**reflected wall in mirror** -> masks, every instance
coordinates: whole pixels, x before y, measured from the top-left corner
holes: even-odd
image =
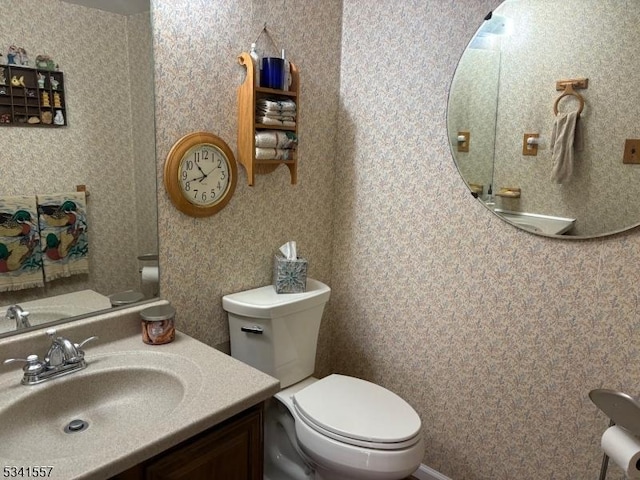
[[[625,230],[640,224],[640,165],[623,163],[625,139],[639,139],[640,90],[637,86],[639,61],[636,52],[640,39],[640,0],[506,0],[492,14],[492,18],[484,21],[462,56],[452,83],[448,109],[448,130],[453,155],[459,171],[470,189],[478,189],[478,199],[509,222],[531,232],[554,235],[558,238],[591,238]],[[569,180],[559,184],[552,179],[553,166],[551,136],[555,118],[553,108],[556,98],[563,92],[555,90],[557,80],[589,78],[588,89],[576,91],[584,97],[585,105],[578,123],[582,133],[582,148],[575,148],[573,172]],[[544,216],[576,219],[574,224],[564,235],[555,235],[560,229],[545,231]],[[523,138],[526,133],[540,134],[540,143],[536,157],[523,155]],[[561,114],[576,110],[579,104],[574,97],[566,97],[557,105]],[[470,132],[469,152],[458,152],[458,134],[461,130]],[[495,196],[501,188],[520,188],[520,198]],[[543,218],[540,228],[533,224],[536,218],[523,216],[520,211]]]
[[[157,282],[141,280],[141,267],[157,266],[157,225],[153,61],[150,18],[148,1],[144,12],[126,15],[88,7],[56,0],[0,0],[0,50],[5,62],[8,46],[15,45],[25,48],[32,66],[37,55],[48,54],[64,74],[64,88],[68,126],[61,128],[1,126],[0,150],[2,154],[2,171],[0,194],[4,196],[66,193],[75,191],[77,185],[85,185],[89,194],[87,201],[87,218],[89,253],[89,273],[46,282],[45,287],[0,292],[0,306],[34,302],[34,316],[46,321],[86,312],[60,295],[84,290],[92,300],[97,296],[96,308],[109,307],[108,296],[118,292],[137,291],[149,298],[157,295]],[[4,309],[0,314],[0,336],[16,326],[5,319]],[[140,261],[139,255],[156,255],[156,261]],[[119,2],[102,2],[115,6]],[[45,297],[56,297],[50,303]]]

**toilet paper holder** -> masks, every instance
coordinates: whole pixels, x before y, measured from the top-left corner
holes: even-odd
[[[616,424],[626,429],[636,436],[640,436],[640,403],[628,394],[617,391],[605,389],[596,389],[589,392],[589,396],[593,403],[611,419]]]
[[[635,435],[640,435],[640,404],[632,397],[625,393],[607,389],[596,389],[589,392],[589,396],[593,403],[610,418],[609,428],[617,424],[628,430]],[[599,480],[605,480],[608,467],[609,459],[608,455],[604,452],[601,465]]]

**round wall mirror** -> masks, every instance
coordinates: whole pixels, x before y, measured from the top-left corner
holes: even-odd
[[[472,194],[492,212],[517,227],[539,235],[570,239],[593,238],[627,230],[640,224],[640,100],[637,71],[640,64],[636,51],[640,40],[640,0],[506,0],[485,18],[463,54],[455,73],[450,92],[447,121],[451,149],[458,169]]]

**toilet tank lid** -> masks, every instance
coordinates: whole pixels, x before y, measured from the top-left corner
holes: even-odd
[[[336,374],[332,374],[304,388],[293,395],[293,403],[305,417],[323,429],[346,438],[383,444],[403,442],[414,438],[420,433],[421,421],[415,410],[401,397],[379,385],[357,378]]]
[[[322,282],[308,278],[306,284],[306,291],[301,293],[278,294],[272,285],[257,288],[223,296],[223,307],[225,311],[239,315],[254,318],[277,318],[316,306],[327,302],[330,295],[330,288]]]

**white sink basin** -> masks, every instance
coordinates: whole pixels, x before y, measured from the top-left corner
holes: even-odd
[[[498,215],[519,227],[526,229],[535,233],[541,233],[551,235],[561,235],[567,232],[574,226],[576,219],[567,218],[523,212],[517,212],[499,209],[494,209]]]
[[[139,441],[153,439],[159,427],[184,400],[200,388],[202,374],[196,364],[182,356],[151,352],[129,352],[94,356],[87,354],[88,365],[86,369],[33,386],[20,385],[20,375],[0,385],[0,445],[0,458],[11,458],[26,464],[34,458],[34,449],[40,444],[38,460],[54,466],[57,459],[87,455],[86,445],[117,442],[124,435],[133,435]],[[81,430],[66,433],[65,429],[74,419],[83,421]]]

